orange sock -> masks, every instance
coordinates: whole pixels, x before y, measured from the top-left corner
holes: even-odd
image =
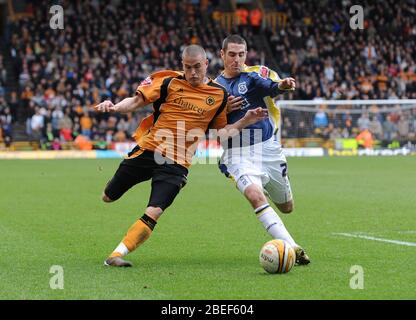
[[[154,220],[145,214],[142,218],[137,221],[130,227],[122,241],[109,257],[121,257],[135,250],[139,246],[145,242],[150,236],[156,224]]]

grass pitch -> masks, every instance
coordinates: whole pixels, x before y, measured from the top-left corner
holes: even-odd
[[[191,168],[188,184],[160,220],[151,239],[128,257],[135,267],[124,269],[107,268],[102,265],[103,261],[119,242],[130,225],[142,215],[149,196],[149,182],[136,186],[115,203],[107,205],[99,200],[102,190],[117,168],[119,160],[40,160],[0,161],[0,299],[416,299],[416,247],[411,245],[416,243],[416,157],[352,158],[289,158],[289,169],[296,207],[292,215],[281,215],[286,226],[298,243],[305,247],[312,260],[311,265],[295,267],[286,275],[268,275],[259,265],[258,256],[261,246],[270,238],[256,219],[251,208],[232,183],[221,175],[215,165],[196,165]],[[62,266],[64,273],[64,289],[51,290],[50,281],[54,274],[50,272],[52,265]],[[350,289],[350,283],[355,274],[350,272],[353,265],[362,266],[364,273],[363,289]],[[341,236],[335,233],[345,233],[355,236],[365,235],[367,239]],[[396,244],[373,240],[379,239],[398,240]]]

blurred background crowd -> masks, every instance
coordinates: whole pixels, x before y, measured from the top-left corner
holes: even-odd
[[[64,30],[52,30],[49,25],[51,2],[45,0],[21,1],[21,16],[9,20],[3,31],[2,49],[0,56],[0,137],[7,145],[19,136],[25,138],[40,142],[45,149],[61,149],[64,142],[72,142],[80,136],[90,141],[86,148],[105,149],[114,142],[129,141],[138,124],[152,109],[148,107],[135,114],[96,114],[91,107],[108,98],[116,103],[126,97],[133,95],[139,83],[152,72],[159,69],[181,69],[180,53],[184,45],[194,43],[201,44],[207,51],[209,62],[209,75],[214,78],[221,72],[222,64],[219,54],[223,37],[231,33],[241,33],[248,42],[248,65],[264,64],[276,70],[281,77],[291,76],[297,79],[298,89],[284,97],[291,100],[344,99],[416,99],[416,4],[415,0],[401,1],[362,1],[365,19],[363,30],[352,30],[349,25],[351,1],[282,1],[123,1],[119,0],[61,1],[65,17]],[[406,110],[396,106],[391,106],[391,112],[379,112],[379,106],[371,106],[360,113],[331,113],[332,107],[319,106],[315,112],[284,111],[282,121],[282,138],[320,137],[330,139],[355,137],[368,129],[376,140],[414,141],[416,129],[416,108]],[[270,22],[270,11],[274,20]]]

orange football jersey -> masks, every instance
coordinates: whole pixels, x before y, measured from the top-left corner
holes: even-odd
[[[136,94],[141,94],[147,103],[153,103],[154,113],[142,121],[134,135],[135,140],[142,150],[150,150],[161,154],[177,163],[186,167],[190,165],[198,143],[205,135],[206,131],[210,128],[220,129],[227,125],[226,108],[227,94],[224,88],[210,79],[208,83],[195,87],[185,80],[184,73],[167,70],[153,73],[138,86]]]

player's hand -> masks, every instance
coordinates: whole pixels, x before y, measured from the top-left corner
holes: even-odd
[[[250,125],[255,123],[268,117],[268,110],[260,107],[257,107],[259,108],[248,110],[246,113],[244,117],[248,124],[246,125]]]
[[[229,113],[233,111],[241,109],[244,99],[240,96],[237,97],[230,95],[227,100],[227,113]]]
[[[292,91],[296,89],[296,82],[294,78],[288,77],[289,78],[285,78],[280,81],[278,86],[280,90],[290,90]]]
[[[103,112],[101,113],[110,112],[115,112],[117,111],[114,104],[109,100],[107,100],[95,106],[94,109],[98,112]]]

